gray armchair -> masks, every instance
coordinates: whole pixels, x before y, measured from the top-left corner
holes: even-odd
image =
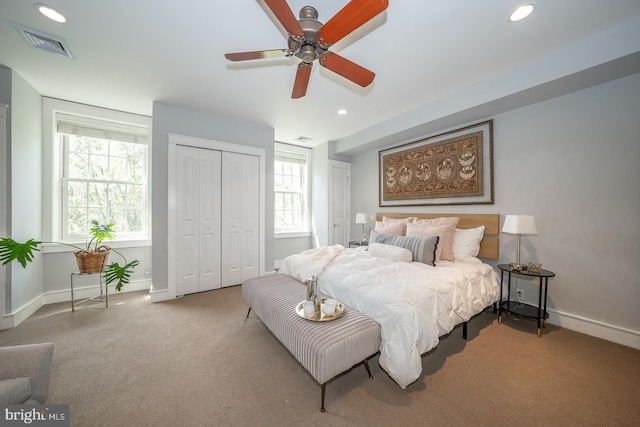
[[[4,347],[0,347],[0,404],[44,404],[47,400],[50,381],[54,343],[42,343],[34,344]]]

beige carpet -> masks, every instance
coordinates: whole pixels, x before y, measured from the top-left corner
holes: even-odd
[[[371,381],[361,365],[328,383],[325,414],[320,412],[320,387],[253,314],[245,321],[246,307],[241,298],[239,286],[152,304],[146,291],[114,295],[108,310],[96,305],[83,305],[72,314],[68,302],[45,306],[15,329],[0,331],[0,346],[50,341],[55,343],[53,371],[48,404],[70,404],[71,426],[402,426],[640,426],[640,351],[550,325],[537,339],[535,321],[506,318],[500,326],[492,312],[482,313],[469,322],[469,340],[463,341],[460,326],[442,340],[436,349],[423,356],[423,376],[403,391],[379,368],[377,355],[369,362],[374,377]]]

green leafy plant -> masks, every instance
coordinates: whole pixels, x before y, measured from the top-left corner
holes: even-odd
[[[72,247],[81,251],[90,253],[99,251],[100,247],[98,245],[107,239],[112,241],[115,237],[115,232],[113,224],[100,225],[96,220],[92,220],[90,231],[91,238],[86,244],[84,248],[61,242],[42,242],[31,239],[24,243],[20,243],[8,237],[0,238],[0,262],[5,265],[15,260],[21,264],[23,268],[26,268],[28,262],[32,262],[34,258],[34,251],[39,251],[41,250],[37,247],[43,243],[57,243]],[[127,262],[126,258],[119,252],[112,248],[107,248],[118,254],[124,261],[122,267],[118,262],[113,262],[105,266],[102,273],[105,279],[107,285],[116,282],[116,291],[121,291],[123,285],[129,283],[130,277],[134,270],[139,264],[138,260]]]
[[[96,220],[92,220],[92,226],[90,229],[90,233],[92,236],[91,240],[86,244],[86,250],[88,251],[92,250],[97,253],[98,248],[98,244],[102,242],[106,239],[111,240],[115,238],[115,234],[114,225],[111,223],[104,225],[100,225]],[[91,247],[91,243],[95,243],[93,249]]]

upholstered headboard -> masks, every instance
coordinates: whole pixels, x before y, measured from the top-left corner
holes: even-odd
[[[382,221],[383,216],[390,218],[404,218],[413,217],[431,219],[441,217],[459,217],[459,222],[456,228],[465,229],[474,228],[483,225],[485,226],[484,236],[480,244],[479,258],[497,260],[499,256],[499,224],[500,218],[499,214],[437,214],[415,213],[389,213],[385,212],[376,214],[377,221]]]

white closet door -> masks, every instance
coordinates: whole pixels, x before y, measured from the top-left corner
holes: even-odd
[[[242,210],[241,197],[244,190],[242,180],[242,154],[222,152],[222,198],[223,202],[222,209],[222,286],[230,286],[240,284],[242,280],[242,245],[241,241],[242,221]]]
[[[177,295],[183,295],[199,291],[199,271],[198,259],[199,249],[198,226],[198,199],[199,181],[198,177],[199,155],[199,149],[189,147],[177,146],[176,176],[177,200],[176,213],[176,286]]]
[[[245,155],[242,158],[242,232],[242,281],[259,275],[259,191],[260,179],[259,174],[260,170],[259,157],[255,156]]]
[[[176,212],[176,295],[183,295],[212,289],[220,287],[220,263],[219,259],[220,249],[220,174],[221,152],[182,146],[178,146],[176,154],[177,159],[176,172],[177,205]]]
[[[259,157],[235,153],[223,152],[222,159],[222,286],[231,286],[240,284],[245,280],[259,275],[259,262],[260,258],[259,243],[259,211],[260,168]]]
[[[200,291],[204,291],[221,288],[221,234],[220,230],[221,224],[221,151],[200,149],[199,196],[199,226],[200,246],[199,257]]]

